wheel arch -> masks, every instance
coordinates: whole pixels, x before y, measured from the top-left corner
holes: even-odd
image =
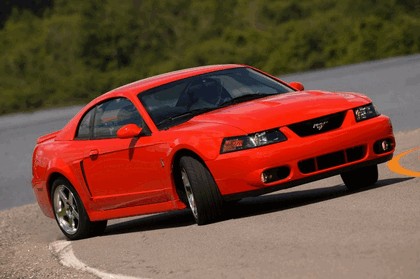
[[[176,193],[182,202],[188,205],[188,203],[184,188],[182,182],[180,174],[178,170],[179,170],[180,159],[185,156],[189,156],[194,158],[198,160],[199,162],[203,164],[204,167],[208,168],[203,159],[195,152],[189,149],[184,148],[177,151],[176,152],[173,157],[172,161],[171,168],[173,183],[175,189],[174,189]]]
[[[46,187],[48,193],[49,199],[50,204],[52,205],[51,195],[52,191],[52,188],[54,181],[61,178],[66,180],[73,185],[69,179],[63,174],[61,172],[55,171],[49,175],[49,176],[47,180]]]
[[[76,177],[72,177],[71,173],[65,174],[65,172],[57,169],[53,169],[55,170],[52,170],[48,177],[46,181],[46,189],[48,193],[48,200],[50,204],[50,205],[52,209],[52,202],[51,197],[53,184],[56,180],[61,178],[65,180],[72,185],[74,189],[79,197],[85,208],[86,212],[90,219],[90,211],[87,205],[86,200],[88,197],[86,197],[86,193],[80,187],[77,182],[78,181]]]

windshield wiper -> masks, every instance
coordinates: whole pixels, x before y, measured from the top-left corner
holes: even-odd
[[[224,107],[230,105],[248,101],[264,97],[276,94],[274,93],[275,94],[269,93],[270,94],[264,93],[252,93],[248,94],[236,97],[224,102],[218,106],[220,107]]]
[[[195,109],[167,118],[161,121],[157,124],[158,127],[165,126],[165,124],[171,123],[176,121],[179,120],[184,120],[186,121],[192,118],[193,117],[206,112],[217,109],[217,107],[205,107],[207,108],[203,108]]]

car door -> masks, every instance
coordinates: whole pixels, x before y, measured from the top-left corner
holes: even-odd
[[[81,165],[83,170],[85,180],[97,209],[105,210],[163,202],[169,200],[161,179],[164,174],[159,157],[160,152],[156,152],[161,144],[154,142],[153,136],[147,134],[148,129],[134,105],[127,98],[115,98],[100,104],[86,114],[79,127],[78,137],[82,139],[88,135],[89,140],[85,140],[83,145],[84,157]],[[133,123],[143,128],[143,136],[127,139],[121,139],[116,136],[117,131],[121,126]]]

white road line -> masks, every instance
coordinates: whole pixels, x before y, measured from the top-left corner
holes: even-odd
[[[134,277],[117,274],[111,274],[88,266],[79,260],[74,254],[71,244],[71,242],[67,241],[57,241],[50,243],[49,248],[52,253],[57,256],[61,264],[67,267],[73,268],[79,270],[90,273],[100,278],[105,279],[143,279],[145,278]]]

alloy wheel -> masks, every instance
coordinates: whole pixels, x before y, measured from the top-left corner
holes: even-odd
[[[79,227],[79,213],[76,200],[72,192],[69,188],[64,185],[60,185],[55,188],[53,196],[53,201],[54,211],[58,222],[60,226],[66,233],[71,235],[76,233]]]

